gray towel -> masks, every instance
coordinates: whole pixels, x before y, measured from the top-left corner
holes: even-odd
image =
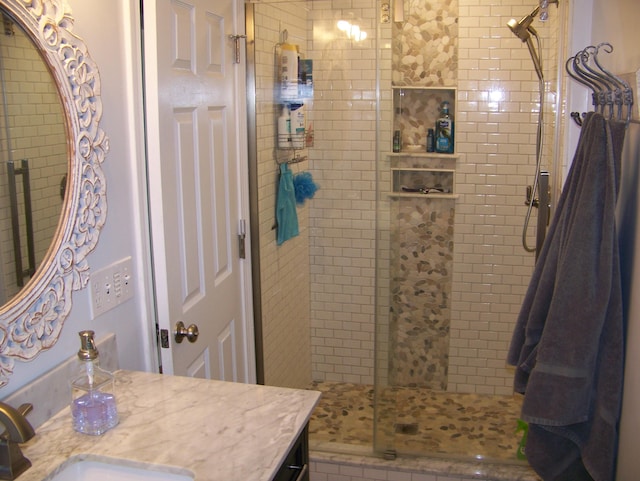
[[[624,123],[609,121],[593,111],[585,119],[575,156],[546,239],[537,262],[513,335],[508,358],[509,363],[516,366],[514,389],[524,394],[522,418],[531,424],[525,452],[529,463],[545,481],[561,479],[564,473],[582,463],[591,477],[597,481],[613,481],[622,388],[624,348],[620,264],[614,215],[618,190],[621,152],[625,133]]]

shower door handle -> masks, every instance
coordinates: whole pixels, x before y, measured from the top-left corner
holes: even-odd
[[[550,211],[550,189],[549,191],[550,176],[548,171],[541,171],[538,176],[539,192],[539,196],[538,215],[536,233],[536,248],[535,253],[536,261],[539,255],[547,233],[547,228],[549,223]]]

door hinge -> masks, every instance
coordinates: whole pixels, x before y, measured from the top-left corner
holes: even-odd
[[[245,245],[246,235],[246,221],[243,219],[239,219],[239,231],[238,235],[239,247],[239,259],[246,259],[246,249]]]
[[[239,43],[240,39],[245,39],[248,37],[245,35],[230,35],[228,36],[234,43],[234,63],[239,64],[240,62],[240,45]]]

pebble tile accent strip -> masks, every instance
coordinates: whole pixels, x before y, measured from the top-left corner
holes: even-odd
[[[447,383],[449,344],[451,279],[453,264],[453,234],[455,209],[452,200],[434,199],[417,197],[400,199],[392,205],[393,227],[391,237],[391,252],[395,254],[391,267],[391,272],[390,355],[389,382],[395,386],[417,386],[446,391]]]
[[[418,0],[405,0],[409,15],[405,15],[405,22],[395,23],[393,28],[392,77],[394,85],[451,86],[457,82],[458,58],[457,48],[458,40],[458,0],[443,0],[439,2],[433,2]]]

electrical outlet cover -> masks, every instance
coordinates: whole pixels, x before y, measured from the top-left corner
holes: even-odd
[[[114,308],[129,299],[133,297],[133,285],[132,262],[131,257],[127,257],[97,271],[91,275],[90,282],[90,287],[92,318],[95,318],[107,311]]]

